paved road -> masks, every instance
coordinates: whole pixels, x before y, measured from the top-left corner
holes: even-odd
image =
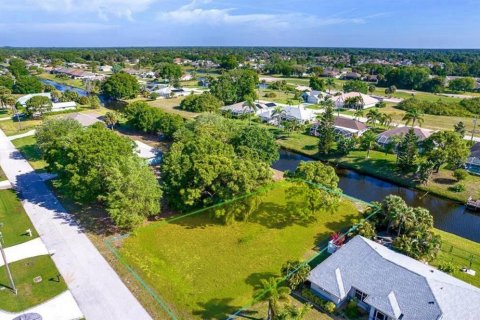
[[[93,245],[79,226],[71,219],[66,211],[25,159],[21,155],[0,129],[0,164],[8,178],[20,193],[24,208],[49,251],[55,253],[52,258],[66,282],[80,308],[88,320],[140,320],[152,319]]]

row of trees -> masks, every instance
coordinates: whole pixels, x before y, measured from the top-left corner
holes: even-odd
[[[161,191],[155,176],[146,163],[134,153],[134,145],[132,141],[119,135],[99,124],[84,129],[75,119],[52,119],[45,122],[37,128],[36,137],[38,147],[48,165],[48,170],[58,174],[58,179],[54,182],[64,194],[81,203],[86,204],[97,202],[103,203],[109,216],[117,226],[128,229],[138,225],[147,217],[158,214],[160,210]]]

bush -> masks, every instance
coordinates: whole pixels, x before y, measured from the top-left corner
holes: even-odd
[[[185,98],[180,104],[180,109],[192,112],[217,112],[220,108],[222,106],[222,102],[210,93],[207,92],[200,95],[190,95]]]
[[[454,263],[449,262],[445,262],[441,264],[438,267],[439,270],[449,274],[453,273],[456,269],[456,267],[452,264]]]
[[[310,289],[306,288],[301,291],[301,293],[302,297],[319,307],[329,314],[333,314],[335,312],[336,308],[335,304],[320,297],[314,294]]]
[[[88,97],[84,96],[83,96],[78,99],[78,103],[81,105],[86,105],[90,104],[90,99]]]
[[[453,172],[453,176],[459,181],[464,180],[468,177],[469,173],[466,170],[462,169],[457,169]]]
[[[153,93],[150,93],[149,98],[152,100],[156,100],[159,96],[159,94],[155,92],[151,92]]]
[[[354,319],[359,317],[358,303],[354,300],[350,300],[347,305],[345,309],[345,314],[346,314],[348,318],[352,318]]]
[[[457,184],[448,188],[448,190],[452,191],[453,192],[462,192],[466,190],[465,185],[461,183]]]
[[[271,98],[275,98],[277,97],[276,93],[272,92],[269,92],[265,94],[264,97]]]

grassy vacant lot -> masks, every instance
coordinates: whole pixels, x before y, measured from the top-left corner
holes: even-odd
[[[177,98],[165,99],[158,99],[154,100],[139,98],[126,101],[128,102],[141,101],[145,101],[151,106],[161,109],[166,112],[180,115],[181,116],[186,119],[191,119],[200,114],[198,113],[186,111],[179,109],[180,102],[185,98],[183,97],[175,97]]]
[[[29,162],[34,169],[38,171],[46,168],[47,164],[43,159],[36,145],[36,140],[34,136],[25,137],[13,140],[12,142]]]
[[[123,257],[164,300],[180,319],[223,319],[230,313],[251,302],[262,279],[278,275],[282,264],[290,259],[307,259],[315,253],[314,249],[319,242],[327,239],[333,231],[343,229],[352,223],[352,219],[359,217],[358,211],[352,203],[343,199],[337,211],[333,213],[318,211],[316,221],[301,223],[293,220],[287,207],[287,201],[299,208],[304,208],[306,204],[295,197],[289,197],[293,183],[281,182],[272,190],[234,203],[171,221],[154,223],[141,228],[123,242],[120,252]],[[247,221],[225,224],[212,217],[219,212],[229,213],[234,211],[240,211],[248,215]]]
[[[279,145],[287,149],[321,160],[326,160],[357,171],[409,187],[415,187],[419,189],[431,192],[435,194],[461,202],[465,202],[469,196],[476,197],[480,197],[480,178],[471,174],[461,183],[465,184],[466,190],[462,192],[453,192],[447,189],[458,182],[452,177],[452,171],[445,169],[441,169],[440,172],[432,175],[427,185],[415,185],[412,175],[406,175],[397,170],[395,155],[377,151],[371,151],[368,160],[366,157],[366,151],[354,151],[343,157],[334,156],[326,157],[318,154],[318,138],[301,133],[294,133],[289,136],[278,139],[277,141]]]
[[[4,223],[0,231],[3,235],[4,245],[8,247],[28,241],[38,236],[32,224],[24,210],[18,197],[14,190],[0,190],[0,223]],[[25,233],[27,229],[32,229],[32,238],[28,237]]]
[[[45,255],[22,260],[9,264],[18,292],[16,296],[8,289],[9,283],[3,266],[0,269],[0,288],[5,289],[0,291],[0,309],[12,312],[18,312],[34,306],[53,298],[66,290],[68,288],[60,275],[57,279],[59,273],[50,257]],[[34,283],[33,279],[38,276],[41,276],[42,280],[40,283]]]
[[[456,269],[452,275],[470,284],[480,287],[480,244],[441,230],[436,230],[436,233],[442,237],[442,249],[436,260],[431,263],[435,266],[439,266],[443,263],[452,263]],[[470,258],[472,262],[471,268],[476,271],[476,275],[472,276],[460,271],[460,268],[465,267],[470,267]]]
[[[16,135],[19,134],[24,133],[33,129],[42,123],[42,120],[35,120],[31,119],[33,120],[24,120],[20,122],[19,122],[12,120],[8,120],[0,121],[0,129],[8,136]]]

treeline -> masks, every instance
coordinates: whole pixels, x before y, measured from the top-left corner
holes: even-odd
[[[411,98],[402,101],[395,107],[402,110],[407,110],[416,109],[424,113],[433,115],[454,116],[471,116],[476,115],[480,113],[480,98],[463,99],[458,102],[446,102],[445,100],[431,101],[420,100],[415,98]]]
[[[123,111],[125,117],[128,125],[137,130],[154,134],[158,134],[160,131],[166,138],[172,138],[175,132],[184,126],[184,121],[182,117],[178,115],[164,112],[157,108],[149,106],[145,101],[137,101],[127,105]]]
[[[36,135],[37,145],[48,165],[48,170],[58,174],[58,178],[53,182],[65,195],[83,204],[98,202],[104,205],[107,213],[115,224],[119,227],[129,229],[142,223],[145,218],[159,213],[162,194],[155,176],[144,160],[139,158],[134,152],[134,143],[127,138],[120,136],[100,123],[84,129],[77,120],[70,119],[55,119],[46,121],[37,128]]]

